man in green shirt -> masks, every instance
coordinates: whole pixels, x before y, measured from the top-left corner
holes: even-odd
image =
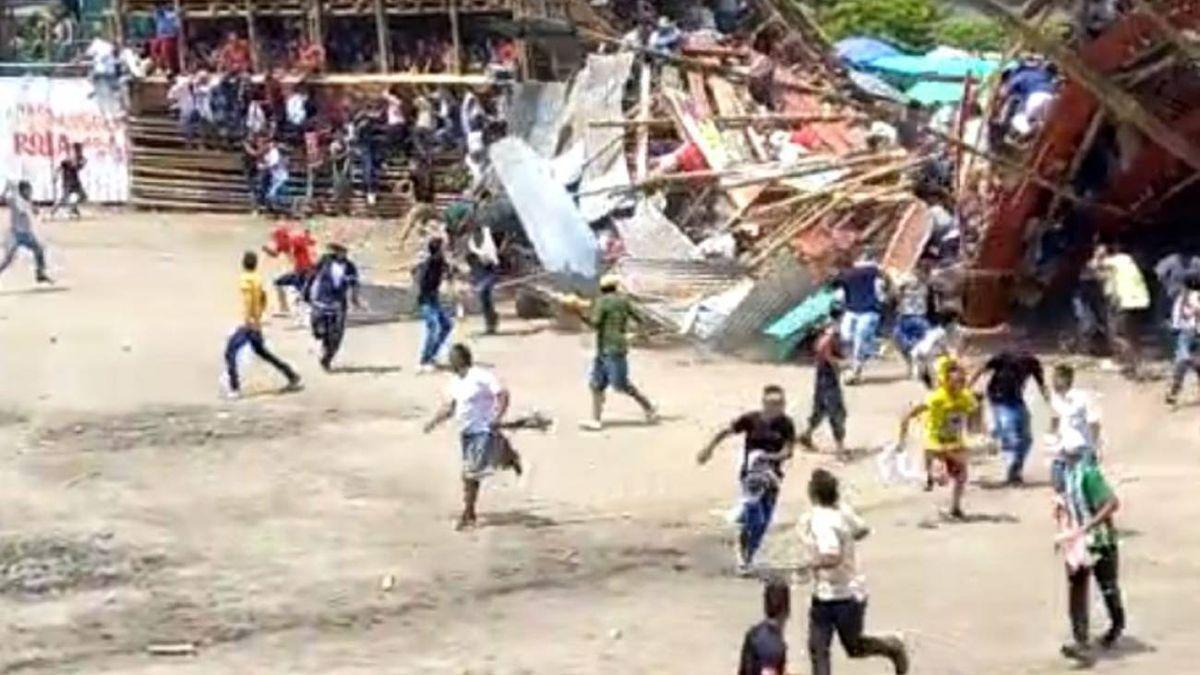
[[[1125,615],[1118,584],[1118,556],[1116,532],[1112,519],[1120,504],[1095,462],[1085,461],[1083,448],[1064,448],[1066,458],[1065,489],[1058,507],[1059,520],[1067,525],[1067,533],[1060,537],[1060,545],[1067,549],[1067,571],[1069,586],[1069,609],[1074,641],[1062,647],[1062,655],[1087,665],[1093,661],[1089,640],[1089,577],[1094,576],[1100,588],[1112,625],[1099,641],[1101,647],[1107,649],[1113,645],[1125,628]]]
[[[657,418],[656,408],[632,383],[629,378],[627,329],[630,321],[637,319],[630,301],[619,292],[619,281],[615,276],[607,275],[600,282],[601,295],[593,304],[589,322],[596,332],[597,349],[590,373],[590,386],[592,394],[592,419],[583,423],[583,429],[595,431],[602,429],[602,414],[605,401],[605,391],[610,387],[633,398],[642,408],[649,423],[655,422]]]

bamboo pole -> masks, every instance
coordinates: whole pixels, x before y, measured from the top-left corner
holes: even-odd
[[[309,12],[310,16],[311,32],[310,39],[320,46],[324,51],[325,47],[323,17],[323,0],[309,0],[310,6]]]
[[[828,195],[833,192],[857,187],[874,180],[911,169],[925,161],[925,156],[895,162],[864,173],[846,178],[816,191],[808,192],[764,206],[755,212],[756,217],[794,207],[799,204]]]
[[[974,4],[1000,19],[1020,34],[1024,41],[1054,61],[1062,71],[1090,92],[1100,104],[1112,112],[1115,117],[1129,122],[1166,151],[1182,160],[1195,170],[1200,170],[1200,151],[1184,136],[1173,129],[1148,110],[1132,95],[1109,82],[1074,53],[1056,41],[1049,38],[1014,11],[1003,5],[997,0],[971,0]]]
[[[385,11],[383,0],[374,0],[374,10],[378,47],[378,60],[379,72],[386,74],[390,72],[391,67],[390,60],[390,48],[388,20]]]
[[[802,123],[853,121],[864,119],[862,116],[850,115],[759,114],[761,115],[715,115],[704,118],[719,124],[732,125],[750,124],[758,122],[773,122],[797,124]],[[639,128],[645,126],[672,126],[675,122],[670,118],[652,118],[644,119],[640,117],[636,119],[606,120],[594,120],[587,123],[592,127],[618,127]]]
[[[179,24],[178,47],[178,55],[181,72],[188,72],[188,46],[187,23],[185,19],[185,11],[180,0],[173,0],[174,10]]]

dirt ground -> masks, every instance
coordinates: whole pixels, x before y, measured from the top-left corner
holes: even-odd
[[[273,319],[266,329],[270,344],[306,376],[305,392],[275,397],[276,375],[256,364],[248,377],[249,398],[231,404],[217,397],[221,351],[237,317],[236,275],[240,252],[263,242],[268,225],[251,219],[113,213],[42,227],[58,286],[35,290],[25,256],[0,281],[0,672],[192,673],[732,673],[744,629],[760,617],[759,585],[730,575],[732,537],[724,516],[735,499],[733,443],[705,468],[692,459],[713,430],[756,402],[762,384],[783,383],[796,416],[807,414],[812,369],[731,361],[685,348],[634,353],[634,378],[658,401],[667,420],[645,428],[632,402],[616,401],[610,411],[619,424],[593,436],[576,429],[588,406],[585,378],[590,339],[511,319],[497,338],[463,335],[512,387],[515,411],[544,410],[559,422],[549,434],[519,433],[515,439],[531,466],[525,478],[499,477],[484,486],[482,529],[463,535],[450,530],[458,502],[458,445],[449,429],[422,436],[419,426],[439,400],[444,379],[414,373],[420,327],[412,321],[353,328],[341,356],[348,373],[322,374],[308,333],[290,319]],[[1046,456],[1039,449],[1030,463],[1040,486],[1011,492],[971,484],[965,504],[978,520],[950,526],[934,516],[946,497],[908,486],[882,486],[870,455],[844,465],[814,454],[793,460],[765,555],[771,565],[793,565],[802,557],[793,533],[807,472],[819,464],[834,467],[875,532],[859,549],[871,594],[868,629],[903,631],[918,674],[1066,673],[1056,648],[1067,635],[1065,581],[1053,550]],[[1090,370],[1083,384],[1101,393],[1108,439],[1106,468],[1121,497],[1122,579],[1130,618],[1128,639],[1094,668],[1103,673],[1189,673],[1199,660],[1200,564],[1196,406],[1166,411],[1161,383],[1137,387]],[[880,363],[870,373],[881,381],[848,390],[851,444],[869,450],[891,439],[900,410],[922,392],[917,384],[896,379],[898,363]],[[793,672],[804,674],[807,586],[797,585],[789,630]],[[835,649],[839,674],[887,673],[882,662],[851,662]],[[149,656],[148,645],[196,642],[193,657]],[[981,457],[972,469],[976,479],[995,479],[998,459]],[[1045,428],[1046,407],[1035,401],[1035,428]],[[1102,608],[1094,606],[1094,631],[1105,625]]]

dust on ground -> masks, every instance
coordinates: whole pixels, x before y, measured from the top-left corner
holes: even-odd
[[[725,517],[734,500],[734,444],[701,469],[693,458],[710,433],[755,402],[764,383],[783,384],[795,415],[805,416],[813,379],[809,368],[736,362],[688,349],[635,351],[633,377],[660,405],[668,419],[656,428],[641,426],[636,406],[617,398],[610,406],[615,425],[596,435],[576,430],[587,410],[588,337],[509,319],[505,336],[481,338],[474,320],[458,332],[512,387],[515,411],[544,410],[558,421],[551,432],[514,435],[529,464],[525,477],[500,476],[486,484],[481,503],[483,527],[465,535],[450,531],[459,498],[457,442],[451,430],[422,435],[420,425],[439,403],[446,382],[414,372],[420,329],[414,321],[354,326],[347,335],[340,372],[323,374],[303,322],[273,318],[266,328],[269,345],[304,374],[308,388],[298,395],[278,396],[279,376],[256,363],[246,375],[248,398],[231,404],[217,398],[223,343],[238,317],[236,279],[241,251],[263,244],[270,225],[250,218],[117,214],[44,226],[57,290],[36,290],[24,257],[0,281],[0,673],[733,673],[742,633],[761,613],[758,585],[730,576],[732,536]],[[1030,459],[1035,486],[1016,491],[991,488],[1000,471],[996,456],[976,456],[966,503],[973,521],[949,525],[935,516],[947,495],[879,485],[873,453],[894,435],[900,410],[922,394],[894,362],[873,367],[874,383],[846,391],[855,459],[844,465],[824,455],[802,455],[790,464],[775,527],[767,538],[765,565],[784,570],[801,559],[792,527],[804,507],[804,477],[815,466],[832,466],[875,531],[859,550],[871,593],[868,630],[902,630],[920,675],[1069,672],[1055,652],[1067,633],[1065,583],[1053,551],[1045,453]],[[1200,655],[1194,632],[1200,583],[1197,481],[1196,405],[1169,412],[1161,404],[1162,384],[1132,387],[1113,376],[1087,371],[1083,383],[1101,394],[1108,440],[1103,462],[1121,498],[1122,580],[1130,617],[1129,638],[1095,668],[1102,673],[1188,673]],[[808,588],[798,584],[788,633],[794,672],[806,672],[804,609]],[[885,663],[848,661],[838,653],[835,670],[853,675],[888,672]],[[377,262],[381,236],[363,254],[366,277],[386,277],[393,262]],[[195,657],[149,657],[147,646],[195,643]],[[1033,401],[1036,429],[1046,426],[1046,406]],[[1096,601],[1094,629],[1105,625]]]

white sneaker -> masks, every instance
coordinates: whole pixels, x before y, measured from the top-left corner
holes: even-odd
[[[227,400],[237,400],[241,398],[241,392],[232,388],[229,383],[228,375],[224,374],[219,377],[221,397]]]
[[[581,430],[596,432],[603,430],[603,423],[598,420],[593,420],[589,419],[580,422],[579,426]]]
[[[422,375],[427,375],[436,372],[436,367],[432,364],[419,364],[417,370],[417,374]]]

